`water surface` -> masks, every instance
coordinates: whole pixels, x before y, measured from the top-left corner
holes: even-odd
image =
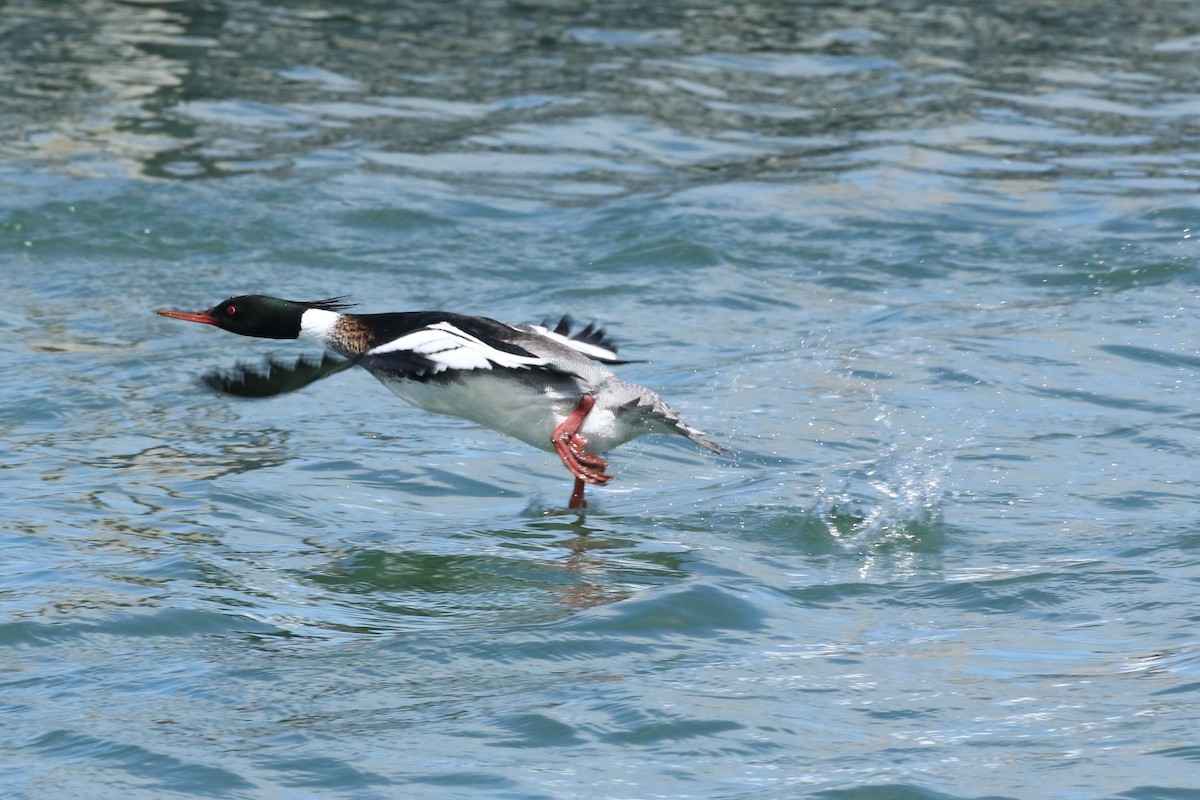
[[[1196,263],[1200,18],[1188,2],[924,5],[893,0],[852,4],[455,4],[200,2],[9,4],[1,18],[0,239],[3,267],[0,511],[5,797],[870,798],[1184,798],[1200,787],[1198,597]],[[205,392],[199,373],[300,346],[244,339],[155,317],[155,307],[201,308],[245,291],[311,299],[349,293],[369,311],[438,307],[533,323],[565,313],[606,324],[630,359],[621,375],[659,390],[688,420],[739,451],[730,461],[701,455],[682,442],[642,439],[611,454],[617,477],[583,516],[563,513],[570,480],[554,457],[462,422],[408,409],[364,373],[347,372],[295,394],[245,404]]]

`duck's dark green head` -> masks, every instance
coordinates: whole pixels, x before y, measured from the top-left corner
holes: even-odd
[[[263,338],[282,339],[297,339],[300,333],[302,316],[306,310],[317,309],[339,312],[351,307],[340,297],[308,302],[291,301],[262,295],[244,295],[230,298],[205,311],[189,312],[161,309],[156,312],[165,317],[204,324],[209,324],[240,335]]]

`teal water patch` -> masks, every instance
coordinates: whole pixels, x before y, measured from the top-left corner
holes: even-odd
[[[90,774],[101,792],[111,789],[138,792],[163,792],[172,795],[209,796],[215,792],[240,796],[253,785],[227,770],[161,753],[136,745],[130,745],[77,732],[58,730],[45,734],[26,747],[49,762],[44,769],[70,771]]]
[[[910,784],[876,784],[844,789],[827,790],[815,793],[814,797],[827,798],[831,800],[968,800],[1006,800],[1006,796],[1000,795],[950,794]]]

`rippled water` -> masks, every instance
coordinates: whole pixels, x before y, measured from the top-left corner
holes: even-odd
[[[1184,798],[1200,788],[1197,473],[1200,368],[1196,231],[1200,218],[1200,16],[1190,2],[706,4],[103,2],[7,4],[0,18],[0,248],[3,264],[0,504],[4,798],[334,797],[683,798]],[[200,308],[242,291],[308,298],[350,293],[369,311],[440,307],[535,323],[565,312],[606,324],[632,363],[621,374],[660,390],[690,421],[739,451],[733,460],[709,458],[678,442],[640,439],[611,455],[617,477],[583,516],[564,513],[569,477],[553,457],[465,423],[408,409],[364,373],[348,372],[295,394],[246,404],[207,393],[194,379],[205,370],[299,346],[239,338],[155,317],[155,307]]]

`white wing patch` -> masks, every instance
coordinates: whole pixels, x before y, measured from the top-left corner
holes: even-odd
[[[590,358],[600,361],[616,361],[617,353],[610,349],[568,337],[558,333],[542,325],[528,325],[529,329],[545,337],[568,347]]]
[[[412,332],[369,350],[366,355],[379,355],[391,352],[408,351],[421,355],[434,363],[433,374],[449,370],[462,370],[491,369],[495,367],[519,369],[548,365],[549,359],[539,357],[518,355],[494,348],[476,337],[464,332],[449,322],[443,321]]]

